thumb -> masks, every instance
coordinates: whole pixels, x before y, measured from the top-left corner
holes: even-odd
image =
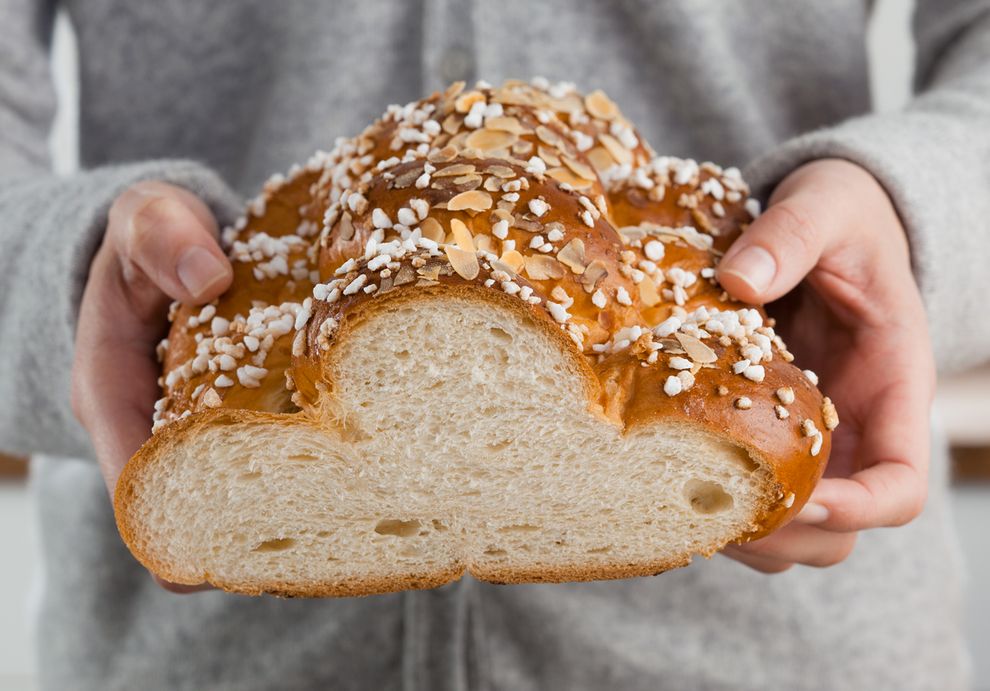
[[[771,200],[771,204],[732,245],[719,263],[716,276],[722,286],[735,298],[748,303],[763,304],[777,299],[792,290],[817,264],[835,228],[841,228],[842,223],[828,203],[827,196],[798,191],[788,196]]]
[[[108,234],[120,259],[125,282],[145,305],[159,302],[162,293],[173,299],[192,304],[206,302],[216,297],[230,285],[233,273],[230,263],[217,242],[218,229],[216,221],[204,202],[186,190],[160,182],[144,182],[132,186],[118,197],[110,211]]]

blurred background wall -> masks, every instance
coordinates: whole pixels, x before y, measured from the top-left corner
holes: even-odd
[[[955,456],[953,503],[962,545],[968,563],[966,604],[967,628],[974,661],[974,680],[977,691],[990,691],[990,495],[990,367],[983,370],[941,381],[934,414],[945,422]],[[35,552],[34,508],[25,486],[25,462],[0,456],[0,548],[4,557],[0,574],[0,691],[30,691],[35,688],[33,676],[33,643],[29,616],[34,598],[33,585],[41,575]],[[870,35],[875,108],[881,112],[898,108],[909,97],[913,54],[910,32],[911,3],[906,0],[878,0]],[[76,105],[78,90],[76,81],[74,40],[69,25],[61,16],[55,31],[53,73],[62,106],[57,116],[51,143],[55,169],[66,174],[77,167]]]

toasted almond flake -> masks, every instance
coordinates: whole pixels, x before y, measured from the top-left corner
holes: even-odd
[[[509,132],[518,135],[524,133],[525,129],[516,117],[508,116],[488,117],[485,122],[485,128],[488,129]]]
[[[428,217],[421,222],[419,227],[423,236],[437,243],[443,242],[445,238],[445,233],[439,221],[432,217]]]
[[[585,247],[583,241],[578,238],[574,238],[557,252],[557,259],[562,263],[572,270],[573,273],[580,275],[584,273],[587,267],[585,256]]]
[[[492,208],[492,198],[490,194],[484,191],[478,190],[470,190],[456,195],[448,201],[447,208],[450,211],[459,211],[463,210],[482,211]]]
[[[595,90],[587,95],[584,100],[585,107],[592,116],[599,119],[608,120],[612,120],[618,115],[619,111],[615,103],[601,90]]]
[[[354,235],[354,228],[350,213],[345,212],[341,215],[337,229],[336,238],[341,241],[348,241],[352,239]]]
[[[451,265],[456,273],[464,279],[471,280],[478,276],[480,269],[476,254],[473,250],[467,251],[456,246],[450,245],[445,245],[444,250]]]
[[[601,133],[597,136],[601,143],[607,150],[610,155],[621,165],[627,165],[633,163],[633,155],[631,151],[625,147],[617,140],[609,134]]]
[[[491,236],[486,234],[478,234],[473,237],[474,241],[475,249],[479,251],[495,254],[495,246]]]
[[[637,286],[641,302],[646,306],[651,307],[661,302],[661,298],[652,280],[647,279],[640,282]]]
[[[459,113],[467,113],[475,103],[485,101],[485,96],[481,91],[473,90],[462,94],[455,100],[455,110]]]
[[[583,178],[577,175],[571,170],[562,166],[558,166],[548,170],[546,174],[559,182],[570,185],[576,189],[580,190],[589,188],[593,184],[592,180]]]
[[[540,144],[537,149],[538,156],[549,166],[561,166],[562,163],[555,149]]]
[[[433,177],[439,178],[446,177],[459,177],[477,172],[476,166],[473,164],[459,163],[441,168],[433,173]]]
[[[714,350],[695,336],[683,332],[677,331],[674,335],[677,340],[690,358],[695,362],[701,364],[707,364],[717,361],[717,355]]]
[[[558,146],[560,139],[556,132],[543,125],[539,125],[536,129],[536,134],[540,141],[551,146]]]
[[[201,399],[203,405],[208,408],[216,408],[222,406],[222,400],[217,391],[213,387],[206,389],[206,390]]]
[[[551,257],[543,255],[532,255],[525,257],[525,269],[528,276],[534,280],[542,280],[559,279],[564,277],[565,271],[559,262]]]
[[[451,220],[451,233],[455,242],[459,248],[467,252],[474,252],[475,248],[473,237],[470,231],[464,223],[458,219],[455,218]]]
[[[604,262],[596,259],[586,266],[581,278],[581,282],[587,292],[591,293],[597,288],[600,282],[608,275],[608,271]],[[560,256],[558,252],[558,260],[560,260]]]
[[[595,169],[600,173],[608,170],[614,166],[617,162],[615,158],[603,147],[599,146],[589,151],[585,154]]]
[[[517,141],[518,137],[512,132],[486,128],[476,130],[469,135],[465,141],[465,145],[480,152],[486,152],[498,149],[504,149],[508,148]]]
[[[596,175],[593,169],[589,166],[577,160],[567,156],[563,156],[563,161],[566,166],[578,176],[583,179],[591,181],[595,179]]]
[[[501,179],[511,179],[516,177],[516,172],[510,167],[503,165],[492,165],[487,168],[487,172]]]
[[[446,117],[442,124],[442,128],[444,132],[450,135],[453,135],[457,133],[463,121],[463,117],[456,113],[452,113]]]
[[[522,254],[515,250],[508,250],[503,253],[499,260],[502,263],[509,267],[514,273],[518,273],[523,267],[525,263],[525,260]]]

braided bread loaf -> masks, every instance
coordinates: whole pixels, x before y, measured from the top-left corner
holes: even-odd
[[[174,305],[170,335],[162,345],[164,397],[156,404],[154,435],[127,464],[116,489],[115,506],[120,533],[140,562],[177,584],[208,582],[230,591],[301,596],[356,595],[439,585],[468,572],[491,582],[586,580],[655,574],[776,529],[803,505],[824,469],[837,417],[811,372],[799,370],[762,309],[734,302],[714,280],[717,258],[759,211],[737,170],[655,155],[617,108],[600,90],[583,97],[572,86],[536,80],[465,90],[463,83],[404,107],[393,106],[366,131],[268,183],[237,225],[222,232],[236,274],[230,291],[207,306]]]

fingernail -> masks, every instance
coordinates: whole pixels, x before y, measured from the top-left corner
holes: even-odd
[[[734,275],[744,282],[755,292],[762,293],[769,288],[777,269],[775,260],[769,252],[761,247],[753,245],[744,249],[720,267],[720,273]]]
[[[205,248],[194,246],[186,250],[180,257],[176,269],[178,278],[187,291],[196,298],[201,297],[212,287],[226,279],[229,274],[229,268]]]
[[[808,502],[801,510],[794,520],[804,524],[819,524],[825,522],[829,516],[829,512],[826,506],[812,502]]]

